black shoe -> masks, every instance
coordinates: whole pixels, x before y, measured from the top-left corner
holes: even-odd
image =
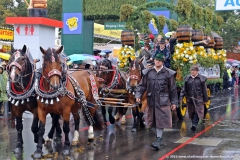
[[[191,129],[192,131],[196,131],[196,126],[192,126]]]
[[[152,148],[157,149],[155,150],[159,150],[160,149],[160,145],[161,145],[162,138],[158,137],[157,137],[156,141],[151,144]]]

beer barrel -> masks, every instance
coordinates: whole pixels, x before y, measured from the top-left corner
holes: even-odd
[[[212,36],[210,42],[206,45],[203,47],[208,48],[214,48],[215,42],[213,37]],[[207,40],[207,36],[204,36],[204,39]]]
[[[215,44],[214,48],[215,50],[219,50],[223,49],[223,41],[222,37],[214,37]]]
[[[183,42],[187,42],[191,41],[192,35],[192,28],[190,26],[186,25],[180,25],[177,29],[176,33],[178,42],[182,43]]]
[[[32,0],[33,5],[32,3],[33,7],[34,8],[45,8],[43,9],[47,8],[47,0]]]
[[[192,30],[192,36],[191,40],[194,42],[202,41],[204,38],[203,32],[200,30]]]
[[[123,45],[125,45],[134,46],[134,42],[135,38],[134,33],[131,31],[122,31],[121,34],[121,41]]]

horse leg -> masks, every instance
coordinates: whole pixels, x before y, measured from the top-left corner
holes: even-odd
[[[93,142],[94,140],[94,136],[93,127],[94,126],[90,125],[88,131],[88,142]]]
[[[18,133],[17,136],[18,134],[17,141],[17,146],[15,148],[14,153],[21,153],[23,148],[23,142],[22,133],[23,127],[22,120],[22,116],[17,116],[16,119],[16,128]]]
[[[108,108],[109,120],[111,124],[114,124],[116,120],[113,116],[112,114],[113,108],[114,107],[110,107]]]
[[[131,131],[134,132],[138,131],[137,130],[137,120],[136,122],[137,112],[136,113],[137,108],[135,107],[132,108],[133,120],[133,126]]]
[[[72,145],[74,146],[79,144],[79,129],[80,117],[78,113],[79,112],[77,112],[73,113],[73,114],[75,125],[74,137],[72,141]]]
[[[46,115],[47,115],[46,112],[44,112],[39,106],[38,109],[38,113],[40,122],[39,123],[39,129],[38,133],[39,133],[37,148],[35,152],[34,153],[33,158],[38,159],[40,159],[42,156],[43,152],[42,152],[43,136],[45,131]]]
[[[70,153],[70,143],[68,135],[69,135],[70,130],[69,123],[70,115],[70,111],[66,110],[63,112],[63,118],[64,120],[63,125],[63,129],[65,136],[65,140],[63,150],[63,152],[62,152],[64,156],[69,155]],[[75,125],[76,127],[76,122]],[[67,106],[66,107],[67,109]]]
[[[38,143],[38,137],[39,139],[38,134],[38,129],[39,131],[38,124],[39,120],[37,116],[38,115],[34,115],[33,122],[32,121],[31,131],[33,132],[34,136],[34,142],[37,143]]]
[[[147,107],[147,98],[144,98],[142,101],[141,109],[139,111],[140,125],[141,128],[144,128],[145,127],[144,120],[144,114],[145,110]]]
[[[117,108],[116,107],[115,112],[114,116],[115,114],[114,118],[115,122],[118,122],[120,118],[119,113],[119,108]]]
[[[123,108],[123,115],[121,120],[121,124],[124,125],[126,124],[126,113],[128,108]]]
[[[56,123],[56,134],[54,140],[57,141],[61,141],[62,135],[61,137],[62,131],[59,121],[61,115],[58,114],[54,116],[58,117],[55,119],[58,120],[54,123]]]
[[[103,106],[101,106],[102,113],[105,125],[107,125],[106,112],[106,108]]]

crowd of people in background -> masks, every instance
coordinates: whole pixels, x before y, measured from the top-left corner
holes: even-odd
[[[226,70],[223,75],[223,89],[228,89],[230,90],[234,88],[238,87],[239,83],[240,83],[239,78],[240,80],[240,70],[239,72],[240,67],[236,66],[235,67],[233,66],[227,65],[226,68]]]

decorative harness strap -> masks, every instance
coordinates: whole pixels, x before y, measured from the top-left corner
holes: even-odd
[[[75,90],[78,98],[77,101],[82,104],[83,109],[84,113],[88,120],[90,126],[91,124],[91,126],[94,125],[95,122],[89,111],[87,104],[87,101],[85,97],[85,94],[80,87],[80,86],[74,77],[70,76],[69,75],[69,79],[73,86],[73,87]]]

